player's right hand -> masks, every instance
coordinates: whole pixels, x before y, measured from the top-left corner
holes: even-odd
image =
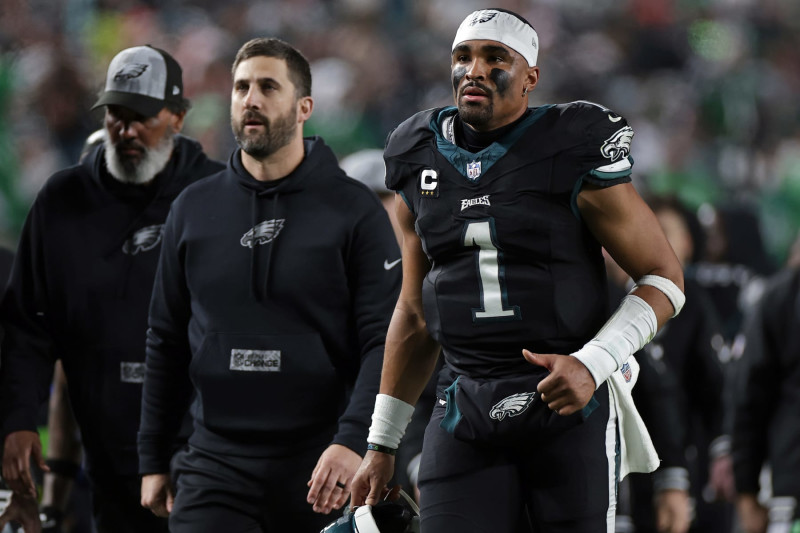
[[[13,522],[19,524],[26,533],[42,533],[42,526],[40,520],[38,504],[37,498],[15,492],[12,495],[9,503],[0,517],[0,530],[3,530],[8,523]]]
[[[31,455],[39,468],[49,473],[49,468],[45,463],[38,433],[31,431],[22,430],[13,432],[7,435],[4,444],[4,450],[2,468],[2,477],[10,489],[16,493],[34,498],[37,498],[37,489],[31,473],[30,465]]]
[[[141,505],[145,508],[149,509],[157,516],[165,518],[168,517],[172,510],[174,502],[174,490],[172,486],[169,474],[149,474],[142,477],[141,488]]]
[[[352,508],[363,505],[376,505],[385,495],[387,491],[387,484],[393,475],[395,464],[395,456],[375,451],[367,451],[363,461],[352,479],[350,507]]]

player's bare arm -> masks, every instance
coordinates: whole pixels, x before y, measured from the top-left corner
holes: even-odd
[[[683,274],[681,266],[654,214],[636,191],[631,183],[606,188],[586,186],[578,196],[577,203],[583,218],[594,235],[617,263],[635,281],[646,275],[657,275],[670,280],[683,291]],[[663,292],[652,286],[638,286],[633,292],[648,303],[655,311],[659,328],[676,312],[672,304]]]
[[[396,195],[395,205],[397,217],[403,231],[402,255],[403,281],[399,298],[387,334],[380,393],[389,395],[415,405],[432,373],[441,347],[431,338],[426,328],[422,303],[422,283],[431,266],[422,247],[421,241],[414,229],[414,216],[400,196]]]
[[[387,334],[380,392],[411,405],[415,404],[432,374],[440,349],[439,345],[430,336],[426,328],[422,304],[422,282],[430,267],[419,237],[414,230],[414,216],[398,194],[395,201],[397,217],[403,232],[402,254],[403,280],[401,291]],[[392,454],[368,450],[365,457],[352,482],[351,505],[375,504],[394,471],[394,458]]]
[[[649,275],[673,283],[676,290],[683,291],[683,278],[682,269],[655,216],[630,183],[604,188],[587,185],[578,196],[577,203],[584,221],[598,240],[633,280],[640,280]],[[574,357],[564,357],[554,354],[536,354],[524,349],[523,356],[530,362],[548,369],[551,374],[538,385],[541,396],[551,409],[564,416],[575,413],[586,405],[601,382],[582,361]],[[660,328],[671,317],[679,311],[661,289],[640,283],[632,293],[651,307],[655,317],[654,329]]]

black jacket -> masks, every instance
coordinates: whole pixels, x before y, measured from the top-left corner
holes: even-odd
[[[374,192],[343,174],[331,150],[318,138],[305,139],[306,157],[296,170],[276,183],[256,181],[242,166],[240,150],[234,152],[226,170],[186,190],[174,204],[166,226],[159,273],[154,286],[147,342],[147,365],[139,440],[141,474],[168,471],[168,445],[193,389],[196,394],[191,406],[195,426],[189,444],[212,453],[259,457],[275,456],[334,442],[364,454],[367,432],[379,383],[386,332],[401,282],[400,253],[386,213]]]
[[[224,167],[219,163],[208,159],[196,141],[177,135],[174,152],[166,167],[148,186],[124,184],[107,174],[103,145],[97,147],[79,164],[52,175],[38,195],[23,228],[9,285],[0,305],[0,318],[6,331],[0,369],[0,399],[3,435],[19,430],[35,431],[40,405],[48,399],[54,361],[61,357],[68,381],[71,403],[81,431],[90,471],[130,475],[137,474],[136,437],[140,408],[147,312],[160,247],[161,231],[171,203],[184,187]]]
[[[782,271],[772,279],[757,308],[746,320],[744,331],[746,342],[743,354],[736,368],[736,391],[733,421],[732,450],[736,488],[740,493],[757,493],[759,489],[759,473],[764,462],[768,460],[772,468],[772,492],[774,496],[792,496],[800,500],[800,388],[800,269]]]

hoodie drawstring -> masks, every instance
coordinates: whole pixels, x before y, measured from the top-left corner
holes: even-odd
[[[277,239],[274,238],[268,245],[265,271],[264,294],[264,298],[269,298],[269,280],[271,261],[273,249],[275,247]],[[276,192],[273,197],[271,216],[277,226],[278,216],[277,210],[278,206],[278,199],[279,193]]]
[[[250,279],[251,291],[256,301],[260,301],[261,299],[257,286],[257,275],[256,236],[256,226],[258,222],[257,217],[257,191],[252,190],[251,203],[251,232],[253,232],[252,239],[250,245],[250,254],[251,258],[250,269]]]
[[[253,189],[251,199],[252,199],[251,208],[252,216],[251,218],[253,234],[251,244],[250,285],[251,291],[256,301],[261,301],[269,297],[269,282],[272,252],[275,245],[274,234],[273,239],[265,244],[267,248],[266,252],[265,279],[263,289],[263,293],[259,291],[257,284],[258,276],[258,253],[256,249],[257,245],[258,231],[257,226],[260,224],[258,218],[258,192]],[[264,223],[271,218],[277,224],[278,193],[273,194],[271,213],[266,216]]]

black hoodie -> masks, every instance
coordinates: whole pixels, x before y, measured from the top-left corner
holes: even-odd
[[[342,444],[363,455],[375,395],[378,391],[386,331],[398,295],[401,278],[400,254],[387,214],[373,191],[343,174],[332,151],[317,137],[305,139],[305,159],[290,175],[276,182],[258,182],[244,169],[238,149],[233,154],[226,170],[188,189],[175,201],[166,225],[159,272],[154,285],[147,342],[147,364],[139,439],[140,473],[168,472],[169,443],[192,393],[197,392],[191,407],[195,429],[189,441],[195,447],[214,453],[267,458],[331,443]]]
[[[135,475],[137,471],[136,438],[140,411],[147,312],[158,259],[163,226],[172,201],[188,185],[225,167],[221,163],[208,159],[196,141],[176,135],[174,152],[164,170],[148,185],[124,184],[113,178],[106,169],[102,144],[85,157],[82,163],[54,174],[40,191],[24,224],[9,285],[0,305],[0,318],[5,329],[0,370],[0,400],[3,435],[20,430],[36,430],[40,405],[48,399],[54,361],[61,357],[67,378],[71,403],[81,431],[90,473],[108,475]]]

